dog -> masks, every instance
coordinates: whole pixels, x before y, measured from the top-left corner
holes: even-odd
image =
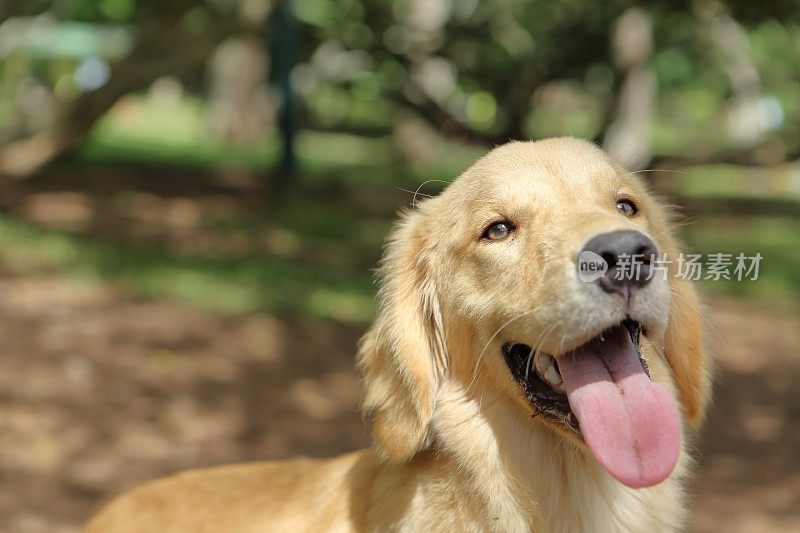
[[[116,499],[89,523],[89,532],[246,531],[540,531],[549,532],[674,531],[683,529],[687,515],[683,484],[691,468],[690,443],[702,421],[710,395],[710,362],[706,355],[701,307],[691,282],[677,275],[675,260],[681,247],[672,232],[671,215],[635,174],[626,171],[593,144],[571,137],[511,143],[492,149],[437,196],[419,202],[403,216],[390,236],[380,270],[379,308],[376,319],[360,343],[357,363],[365,384],[364,411],[371,422],[374,447],[328,460],[303,459],[227,466],[191,471],[144,485]],[[637,275],[626,275],[625,263],[634,266]]]

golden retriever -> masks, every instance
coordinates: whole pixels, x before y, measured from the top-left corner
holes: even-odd
[[[390,238],[382,265],[378,317],[361,342],[358,360],[366,391],[364,410],[371,420],[375,447],[328,460],[301,459],[220,467],[187,472],[145,485],[113,501],[89,525],[90,532],[365,531],[590,531],[671,531],[683,528],[686,513],[682,485],[690,465],[686,437],[702,420],[709,397],[709,365],[703,349],[703,330],[697,297],[691,283],[676,276],[674,259],[679,250],[666,212],[638,178],[623,169],[592,144],[571,137],[530,142],[513,142],[492,150],[447,187],[441,195],[424,201],[403,216]],[[625,275],[625,263],[636,266],[637,275]]]

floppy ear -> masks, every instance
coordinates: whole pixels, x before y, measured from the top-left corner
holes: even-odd
[[[669,281],[672,294],[670,312],[664,343],[665,355],[674,375],[687,420],[696,427],[703,422],[711,391],[711,363],[706,351],[703,323],[702,308],[692,282],[678,277],[676,262],[679,256],[677,240],[668,236],[667,256],[671,262],[669,272]]]
[[[377,317],[371,328],[361,340],[358,358],[358,366],[364,377],[366,393],[363,408],[365,413],[372,418],[372,431],[378,451],[386,458],[398,462],[410,459],[416,452],[425,447],[439,383],[445,369],[445,352],[440,310],[429,268],[431,251],[425,245],[424,218],[422,212],[412,212],[405,215],[390,236],[380,270],[379,308]]]

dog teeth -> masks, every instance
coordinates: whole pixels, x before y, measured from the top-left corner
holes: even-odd
[[[563,384],[562,379],[559,372],[553,363],[547,370],[544,377],[545,381],[555,389],[560,390]]]
[[[549,355],[537,352],[534,358],[534,363],[536,370],[540,375],[544,375],[549,365],[552,364],[553,359]]]
[[[563,383],[554,358],[546,354],[540,353],[536,353],[534,360],[534,364],[537,374],[549,385],[554,389],[563,392]]]

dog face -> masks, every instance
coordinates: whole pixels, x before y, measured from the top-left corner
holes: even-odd
[[[643,286],[624,285],[618,290],[602,290],[599,284],[580,280],[577,262],[592,238],[617,232],[635,233],[629,250],[623,250],[628,242],[610,242],[595,248],[596,255],[615,252],[616,247],[632,256],[649,246],[665,251],[670,245],[663,241],[666,223],[660,209],[639,181],[612,163],[600,150],[577,140],[561,139],[539,143],[516,143],[503,146],[476,163],[439,198],[442,208],[436,211],[433,226],[441,228],[434,271],[442,304],[455,316],[480,328],[485,341],[502,327],[496,340],[522,342],[548,354],[561,355],[588,341],[609,326],[629,317],[641,323],[648,334],[662,335],[668,322],[670,293],[666,276],[655,275]]]
[[[381,451],[391,459],[404,460],[425,444],[428,423],[436,410],[436,393],[443,380],[452,378],[468,388],[478,373],[522,409],[538,416],[530,423],[543,423],[587,448],[612,475],[629,486],[646,486],[660,481],[672,470],[680,444],[680,422],[670,394],[652,382],[645,357],[661,357],[671,370],[686,420],[699,423],[705,406],[708,383],[697,300],[691,285],[675,276],[672,262],[679,253],[664,208],[652,197],[643,184],[591,144],[574,139],[554,139],[530,143],[511,143],[497,148],[475,163],[438,197],[423,202],[417,211],[407,215],[390,239],[382,268],[381,306],[377,320],[362,342],[360,360],[367,391],[365,407],[374,417],[373,430]],[[642,344],[653,348],[643,355]]]

